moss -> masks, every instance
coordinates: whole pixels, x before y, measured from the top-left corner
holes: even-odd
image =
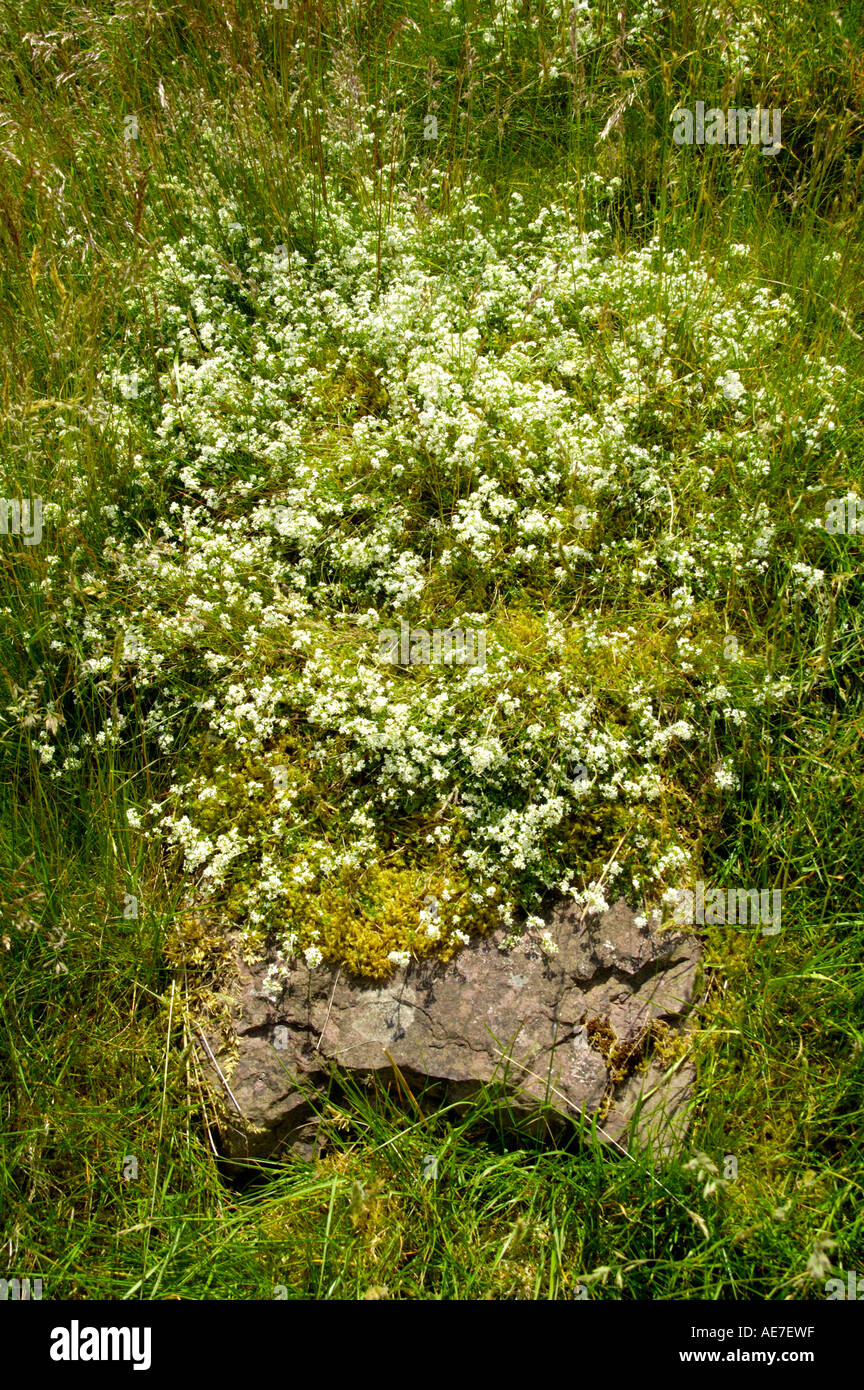
[[[335,349],[327,354],[324,370],[329,370],[329,374],[317,382],[313,393],[321,402],[325,414],[358,419],[368,415],[383,416],[389,404],[389,396],[376,373],[375,365],[367,358],[361,355],[356,357],[349,363],[340,367]]]
[[[628,1042],[620,1041],[612,1028],[608,1015],[602,1015],[584,1020],[589,1046],[603,1057],[607,1067],[609,1080],[606,1091],[597,1116],[602,1122],[610,1108],[615,1089],[636,1073],[646,1071],[654,1060],[666,1069],[690,1051],[690,1041],[685,1033],[679,1031],[660,1019],[652,1019]]]
[[[285,912],[287,929],[296,930],[301,941],[312,940],[329,962],[344,965],[351,972],[364,978],[386,978],[394,972],[387,955],[394,951],[408,951],[416,960],[433,956],[447,961],[459,947],[456,929],[475,935],[487,932],[499,923],[496,909],[498,894],[484,898],[483,906],[470,902],[468,882],[440,862],[406,864],[402,854],[396,864],[343,873],[338,881],[289,890]],[[435,900],[440,938],[434,941],[426,934],[420,915],[431,898]]]

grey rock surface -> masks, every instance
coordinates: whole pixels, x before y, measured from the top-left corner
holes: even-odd
[[[529,933],[511,950],[502,949],[505,930],[471,941],[449,962],[413,962],[382,984],[358,981],[327,965],[310,970],[302,959],[292,962],[282,992],[273,1003],[261,991],[269,960],[251,966],[236,955],[236,975],[230,987],[232,1018],[230,1033],[209,1028],[202,1056],[219,1100],[221,1144],[226,1157],[273,1156],[288,1146],[309,1154],[315,1147],[314,1099],[341,1073],[391,1080],[397,1070],[426,1104],[466,1102],[485,1086],[504,1117],[562,1127],[597,1113],[598,1137],[623,1148],[650,1147],[657,1153],[673,1153],[683,1140],[695,1069],[667,1045],[681,1027],[692,999],[700,949],[696,937],[638,926],[623,899],[601,915],[584,919],[570,901],[559,903],[546,924],[558,952],[548,955]]]

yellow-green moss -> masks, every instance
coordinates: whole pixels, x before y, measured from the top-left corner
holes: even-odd
[[[337,882],[327,881],[318,886],[288,889],[282,931],[296,931],[301,944],[314,941],[327,961],[345,965],[352,973],[369,978],[384,978],[394,971],[388,956],[393,951],[409,951],[416,960],[431,957],[448,960],[460,944],[453,934],[458,929],[469,935],[484,934],[498,924],[498,892],[484,900],[482,905],[469,902],[469,883],[440,857],[438,863],[405,865],[402,854],[394,865],[344,872]],[[437,901],[440,938],[434,941],[426,934],[420,919],[420,912],[431,897]]]

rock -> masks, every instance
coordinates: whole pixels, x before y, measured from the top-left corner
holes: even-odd
[[[561,902],[551,913],[546,930],[559,949],[549,956],[529,934],[510,950],[502,949],[505,930],[472,941],[449,962],[413,962],[384,983],[363,982],[325,965],[310,971],[302,959],[294,961],[276,1004],[260,992],[269,961],[250,966],[236,954],[236,976],[230,987],[232,1022],[229,1036],[220,1036],[211,1023],[202,1055],[220,1101],[221,1141],[226,1157],[272,1156],[289,1145],[310,1156],[315,1150],[315,1096],[338,1085],[339,1073],[393,1080],[396,1067],[423,1104],[466,1103],[483,1088],[495,1096],[501,1116],[560,1129],[597,1114],[598,1137],[621,1148],[651,1147],[658,1153],[674,1152],[684,1136],[695,1069],[675,1045],[692,996],[700,949],[696,937],[639,926],[622,899],[606,913],[583,921],[571,902]]]

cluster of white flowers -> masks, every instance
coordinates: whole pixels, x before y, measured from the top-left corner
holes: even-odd
[[[717,379],[717,386],[726,400],[735,403],[741,400],[746,394],[746,390],[738,372],[731,369]]]
[[[760,47],[764,45],[763,17],[758,10],[737,7],[734,15],[724,12],[717,7],[696,7],[693,22],[704,25],[706,18],[712,30],[723,35],[718,52],[720,62],[731,78],[751,76],[755,59]]]
[[[55,644],[99,690],[133,679],[148,738],[171,757],[193,709],[207,742],[178,766],[175,783],[156,808],[126,818],[180,851],[197,893],[217,903],[229,890],[252,939],[270,933],[313,968],[325,954],[296,908],[298,887],[310,891],[385,867],[404,831],[426,864],[469,885],[458,913],[416,906],[417,939],[431,949],[468,940],[473,914],[491,902],[506,925],[553,887],[571,893],[586,910],[604,911],[613,883],[657,885],[687,862],[688,829],[668,817],[670,770],[683,745],[708,762],[716,706],[733,725],[745,720],[704,639],[706,611],[717,604],[719,644],[728,592],[762,579],[778,555],[777,524],[760,494],[774,441],[788,436],[814,448],[831,427],[838,373],[829,363],[801,361],[812,395],[799,420],[781,420],[767,364],[797,318],[791,299],[744,279],[742,246],[713,267],[656,241],[616,256],[601,230],[581,231],[563,198],[529,220],[515,194],[508,215],[489,228],[479,190],[460,194],[458,223],[428,214],[438,176],[430,172],[425,217],[398,195],[384,237],[361,201],[334,196],[315,251],[287,250],[244,229],[241,209],[226,199],[215,219],[203,200],[188,212],[190,233],[160,250],[146,294],[159,319],[129,290],[128,319],[141,325],[106,371],[92,426],[116,441],[126,495],[149,523],[112,505],[101,579],[125,612],[119,642],[114,607],[96,597],[83,624],[55,576],[63,639]],[[486,665],[386,666],[377,650],[376,627],[412,625],[485,632]],[[58,760],[47,728],[38,749],[53,778],[80,764],[80,743]],[[607,827],[594,862],[582,858],[572,831],[581,823]],[[796,562],[790,576],[802,598],[817,597],[823,571]],[[116,709],[92,740],[111,746],[124,736],[128,715]],[[641,831],[601,878],[624,817]],[[575,5],[576,47],[591,33],[591,5]],[[712,777],[718,791],[736,788],[735,769],[723,762]],[[777,680],[757,691],[756,703],[783,693]],[[691,442],[684,454],[675,441],[686,418]],[[386,957],[399,966],[411,957],[401,946]],[[647,23],[659,8],[646,0],[638,14]],[[119,387],[134,373],[136,396]]]

